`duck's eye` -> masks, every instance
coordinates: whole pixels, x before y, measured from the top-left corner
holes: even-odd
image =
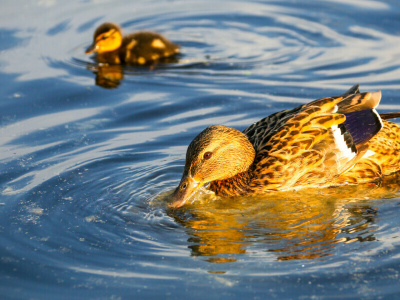
[[[181,189],[184,190],[186,189],[188,184],[186,182],[181,185]]]
[[[210,159],[212,155],[212,152],[206,152],[205,154],[204,152],[203,158],[206,160]]]

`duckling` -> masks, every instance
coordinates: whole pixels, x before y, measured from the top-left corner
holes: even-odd
[[[324,98],[290,109],[275,113],[253,124],[242,132],[226,126],[214,125],[203,130],[190,144],[187,150],[185,167],[179,185],[172,195],[171,208],[178,208],[185,204],[202,186],[222,197],[250,196],[261,195],[274,191],[291,191],[303,188],[327,187],[370,182],[400,170],[400,126],[387,120],[391,118],[400,117],[400,112],[394,113],[378,114],[376,110],[381,98],[381,91],[361,93],[357,84],[341,96]]]
[[[106,63],[112,65],[126,64],[127,65],[151,65],[164,59],[172,57],[179,53],[179,46],[169,41],[158,33],[143,31],[127,35],[123,37],[121,31],[120,27],[112,23],[104,23],[97,28],[94,34],[93,43],[86,49],[85,53],[88,54],[95,52],[97,53],[97,61],[100,63]]]

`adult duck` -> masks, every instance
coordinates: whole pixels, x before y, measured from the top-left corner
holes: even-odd
[[[217,125],[211,126],[202,131],[190,144],[187,150],[185,168],[179,185],[173,194],[170,206],[175,209],[190,201],[191,197],[202,187],[212,191],[218,196],[226,197],[262,195],[272,191],[288,191],[303,188],[326,187],[370,182],[400,170],[400,126],[387,120],[391,118],[399,117],[400,113],[378,114],[376,110],[381,98],[381,91],[361,93],[357,84],[341,96],[324,98],[290,109],[275,113],[253,124],[242,132],[229,127]]]
[[[121,64],[132,65],[151,65],[164,60],[170,58],[179,53],[179,46],[169,41],[160,34],[154,32],[142,31],[127,35],[123,37],[120,27],[113,23],[104,23],[97,28],[93,37],[93,42],[85,51],[86,54],[97,53],[97,61],[100,63],[106,63],[110,65],[117,65]]]

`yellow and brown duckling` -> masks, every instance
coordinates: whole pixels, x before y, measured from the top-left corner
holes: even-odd
[[[106,63],[112,65],[126,64],[127,65],[151,65],[165,59],[170,58],[179,53],[179,46],[169,41],[160,34],[153,32],[142,31],[128,35],[123,37],[120,28],[116,24],[110,23],[104,23],[97,28],[94,34],[92,45],[88,47],[85,53],[88,54],[95,52],[97,53],[97,61],[100,63]]]
[[[242,132],[229,127],[216,125],[206,128],[191,142],[187,150],[185,168],[179,185],[172,197],[171,207],[176,208],[185,204],[202,186],[222,197],[249,196],[261,195],[274,191],[287,191],[305,188],[326,187],[370,182],[400,170],[400,126],[386,120],[392,118],[400,117],[400,113],[378,114],[376,110],[381,98],[381,91],[361,93],[356,85],[341,96],[319,99],[295,108],[275,113],[253,124]]]

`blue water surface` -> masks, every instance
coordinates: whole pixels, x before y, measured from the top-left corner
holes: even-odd
[[[268,1],[151,0],[141,1],[58,1],[54,0],[18,1],[5,0],[0,3],[0,258],[0,294],[2,299],[227,299],[392,298],[399,295],[400,245],[400,189],[396,178],[386,184],[332,190],[308,195],[293,193],[276,198],[206,201],[175,212],[166,208],[167,195],[178,185],[183,169],[187,144],[207,125],[221,124],[241,129],[274,112],[327,96],[339,95],[354,84],[359,82],[363,91],[383,90],[380,112],[400,111],[400,3],[394,0]],[[99,66],[83,52],[91,42],[94,29],[104,21],[116,21],[128,32],[146,29],[160,32],[182,47],[180,61],[151,68],[128,67],[111,69]]]

